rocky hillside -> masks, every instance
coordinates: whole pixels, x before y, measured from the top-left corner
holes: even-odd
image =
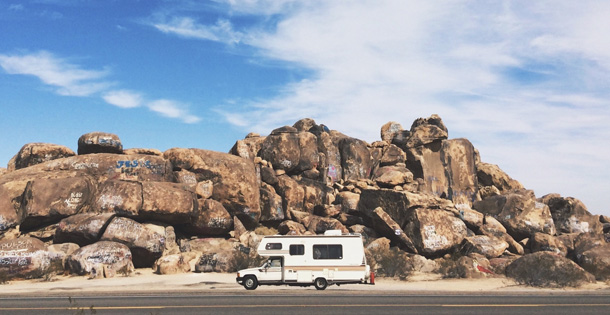
[[[134,267],[152,267],[160,273],[200,271],[233,271],[255,258],[254,248],[263,234],[319,234],[330,229],[363,234],[370,262],[379,272],[388,274],[387,255],[393,255],[394,263],[405,266],[407,271],[436,272],[462,277],[506,274],[526,283],[537,284],[542,271],[554,271],[543,275],[545,285],[576,285],[583,282],[610,279],[610,245],[606,242],[610,225],[607,217],[591,215],[578,199],[551,194],[538,198],[495,165],[481,162],[477,151],[467,139],[448,139],[448,131],[439,116],[416,119],[408,131],[394,121],[381,126],[381,140],[370,144],[348,136],[307,119],[274,130],[267,136],[251,134],[236,142],[229,154],[200,149],[173,148],[164,152],[154,149],[124,149],[118,135],[98,132],[86,134],[78,139],[78,155],[63,145],[39,143],[26,144],[0,173],[0,276],[6,279],[40,277],[56,271],[110,278],[118,272],[129,273]],[[556,278],[568,273],[575,280],[566,284]]]

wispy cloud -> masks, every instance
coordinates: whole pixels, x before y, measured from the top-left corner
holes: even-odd
[[[147,102],[147,108],[165,117],[178,119],[186,123],[194,123],[199,122],[200,118],[190,113],[186,106],[176,101],[162,100],[146,102],[142,93],[128,90],[109,90],[114,84],[107,80],[111,72],[107,70],[89,70],[58,57],[47,51],[41,51],[36,53],[16,55],[6,55],[0,54],[0,65],[7,73],[17,75],[30,75],[39,78],[44,84],[54,87],[57,94],[65,96],[77,96],[81,97],[98,95],[107,103],[122,108],[131,108],[140,107],[143,103]]]
[[[243,35],[241,33],[234,31],[231,24],[228,20],[220,19],[213,25],[205,25],[197,23],[193,18],[187,17],[175,17],[167,22],[163,22],[151,23],[155,28],[164,33],[176,35],[186,38],[224,42],[224,43],[231,44],[238,43]]]
[[[16,55],[0,55],[0,65],[7,73],[12,74],[31,75],[37,77],[45,84],[56,87],[56,93],[69,96],[88,96],[104,89],[110,84],[100,80],[108,75],[108,70],[86,70],[76,65],[69,63],[62,59],[56,57],[50,53],[45,51],[32,54]]]
[[[370,141],[379,140],[379,127],[389,120],[397,120],[408,127],[413,119],[437,113],[443,117],[453,137],[467,137],[480,149],[483,159],[498,164],[538,193],[559,192],[592,201],[592,207],[603,207],[591,186],[609,188],[610,169],[602,157],[610,156],[610,148],[603,145],[610,136],[610,89],[610,38],[605,34],[610,25],[610,4],[597,1],[498,1],[494,2],[430,1],[277,1],[271,10],[260,9],[267,0],[226,0],[228,16],[252,15],[267,23],[275,21],[274,27],[240,27],[241,42],[255,48],[258,56],[288,63],[313,71],[314,75],[305,80],[287,85],[271,98],[246,101],[246,108],[234,113],[218,109],[229,123],[262,133],[305,117],[310,117],[348,134]],[[171,25],[202,34],[199,39],[223,41],[212,25],[201,25],[192,20],[178,20]],[[165,31],[182,37],[199,38],[174,31]],[[585,185],[578,178],[587,178],[590,182]],[[274,19],[259,18],[266,15]]]
[[[166,117],[179,119],[186,123],[197,123],[202,119],[198,117],[190,114],[189,114],[187,110],[185,109],[186,105],[180,103],[172,100],[161,99],[159,100],[153,101],[147,104],[147,107],[151,110],[160,114]]]
[[[107,103],[123,108],[132,108],[139,107],[142,103],[142,96],[138,93],[126,90],[113,90],[107,92],[102,95],[102,97]]]

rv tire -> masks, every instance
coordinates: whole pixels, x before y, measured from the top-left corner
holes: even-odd
[[[322,278],[316,278],[314,282],[314,285],[317,290],[325,290],[328,285],[326,279]]]
[[[258,284],[256,277],[252,276],[246,276],[244,279],[243,284],[244,288],[248,290],[254,290],[257,288]]]

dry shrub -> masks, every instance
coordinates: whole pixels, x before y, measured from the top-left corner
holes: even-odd
[[[392,277],[398,277],[402,279],[406,278],[409,275],[411,271],[408,254],[396,247],[387,248],[380,246],[367,250],[367,259],[375,271],[377,276]]]
[[[275,235],[279,234],[278,230],[272,227],[263,226],[261,225],[254,230],[255,234],[260,235],[265,235],[263,236],[271,235]]]

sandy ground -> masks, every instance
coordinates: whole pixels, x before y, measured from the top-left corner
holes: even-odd
[[[193,294],[200,293],[228,293],[246,290],[235,282],[236,274],[210,273],[191,273],[172,275],[158,275],[153,273],[151,269],[138,269],[135,275],[127,277],[118,275],[114,278],[104,279],[89,279],[83,276],[58,276],[49,281],[39,279],[29,280],[16,280],[0,285],[0,296],[33,295],[45,296],[52,295],[68,296],[72,295],[133,294],[160,294],[168,292],[181,292]],[[510,279],[499,277],[479,279],[442,279],[436,275],[426,274],[416,274],[405,280],[382,278],[376,279],[376,285],[357,285],[329,286],[327,291],[344,291],[368,293],[393,291],[397,293],[428,294],[437,293],[458,294],[481,293],[491,294],[496,293],[527,294],[534,293],[559,294],[563,293],[574,294],[610,294],[610,283],[599,282],[578,288],[556,289],[541,289],[519,285]],[[293,294],[305,290],[317,291],[312,287],[305,288],[282,286],[261,286],[255,292],[261,292]]]

